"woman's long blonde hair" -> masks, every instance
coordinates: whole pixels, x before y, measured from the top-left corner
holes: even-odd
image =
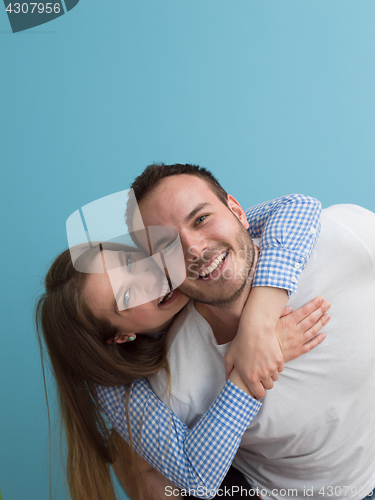
[[[147,377],[165,367],[169,373],[166,351],[165,337],[154,338],[144,335],[138,335],[135,342],[119,344],[105,342],[115,337],[118,332],[107,321],[96,319],[84,302],[82,291],[86,281],[87,274],[79,272],[73,267],[69,250],[65,250],[54,262],[48,272],[45,281],[45,292],[38,301],[36,309],[36,322],[44,375],[44,354],[46,349],[57,384],[61,416],[66,433],[68,449],[67,460],[67,478],[72,500],[116,500],[110,476],[110,465],[114,460],[114,449],[110,446],[111,434],[101,414],[95,389],[95,384],[107,386],[125,385],[129,386],[135,379]]]

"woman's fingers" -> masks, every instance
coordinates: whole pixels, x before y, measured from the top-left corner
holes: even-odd
[[[302,353],[307,353],[318,345],[326,338],[326,334],[322,332],[314,337],[314,338],[306,343],[302,346]]]
[[[309,329],[304,332],[303,335],[304,342],[308,342],[316,336],[323,326],[327,324],[331,317],[327,314],[323,314],[315,324]]]
[[[274,387],[274,383],[272,379],[270,377],[269,379],[262,381],[262,383],[265,389],[269,390],[273,388]]]
[[[281,317],[283,317],[288,315],[292,313],[293,309],[291,306],[286,306],[282,312],[280,316]]]
[[[301,332],[306,332],[316,324],[331,306],[331,304],[327,301],[323,302],[324,303],[301,321],[299,322],[298,327]]]
[[[324,299],[322,296],[318,296],[308,303],[294,311],[290,316],[292,316],[294,321],[297,323],[301,322],[304,319],[317,309],[324,303]]]
[[[253,385],[253,390],[251,391],[255,398],[259,400],[265,397],[265,389],[262,383],[260,382],[255,383]]]
[[[331,304],[322,297],[316,297],[316,298],[287,316],[280,319],[278,326],[282,325],[278,334],[284,357],[284,362],[294,359],[314,348],[324,340],[325,335],[318,334],[322,327],[330,320],[330,316],[324,313],[330,308]]]

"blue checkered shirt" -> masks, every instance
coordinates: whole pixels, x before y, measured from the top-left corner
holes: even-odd
[[[165,475],[175,484],[181,488],[190,489],[202,492],[201,498],[212,498],[220,485],[235,456],[243,434],[261,407],[261,403],[252,398],[229,380],[209,410],[191,430],[174,415],[158,398],[152,391],[145,380],[137,380],[131,385],[128,412],[132,439],[135,450],[158,471]],[[126,386],[107,387],[96,385],[100,407],[118,433],[129,443],[126,413]]]
[[[128,414],[134,448],[143,458],[180,488],[198,490],[201,498],[212,498],[225,475],[239,446],[242,435],[259,410],[261,403],[253,399],[228,380],[222,391],[209,410],[191,431],[161,402],[144,380],[138,380],[131,385]],[[311,254],[320,231],[321,204],[317,200],[303,195],[289,195],[250,208],[245,212],[249,223],[249,233],[252,238],[260,238],[260,256],[254,278],[253,286],[270,286],[287,289],[289,293],[296,291],[297,283],[304,267]],[[129,443],[125,405],[125,396],[126,390],[124,386],[112,387],[96,386],[100,407],[118,433]]]
[[[287,289],[289,294],[297,290],[297,284],[303,270],[312,252],[320,232],[321,222],[321,205],[319,201],[310,197],[297,194],[282,197],[257,205],[246,210],[247,219],[250,225],[249,230],[251,238],[260,238],[260,256],[254,277],[253,286],[268,286]]]

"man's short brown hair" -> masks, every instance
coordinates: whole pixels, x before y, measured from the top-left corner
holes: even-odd
[[[156,187],[159,182],[163,179],[170,176],[183,174],[194,175],[206,181],[217,197],[227,206],[227,193],[210,171],[200,166],[189,164],[176,164],[168,165],[161,163],[148,165],[141,174],[137,176],[131,186],[134,191],[135,197],[138,203],[152,190]]]

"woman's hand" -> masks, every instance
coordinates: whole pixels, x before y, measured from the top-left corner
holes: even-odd
[[[331,305],[321,297],[317,297],[307,304],[294,311],[285,309],[281,318],[280,318],[276,328],[276,332],[284,358],[284,363],[296,358],[314,348],[322,342],[326,336],[324,333],[318,333],[321,329],[330,320],[330,316],[326,313]]]

